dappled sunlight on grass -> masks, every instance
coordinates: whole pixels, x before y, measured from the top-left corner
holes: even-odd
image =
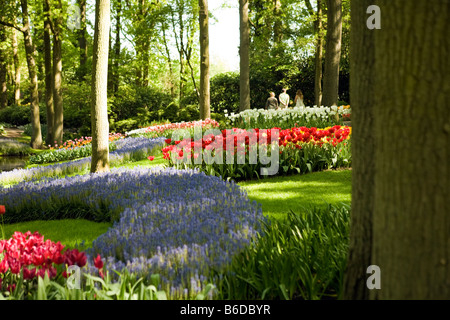
[[[331,171],[331,170],[302,175],[298,175],[283,177],[274,177],[261,180],[242,182],[238,184],[248,191],[249,198],[262,204],[263,213],[269,217],[278,218],[284,217],[290,211],[299,212],[305,208],[316,207],[325,207],[329,204],[338,205],[341,203],[350,204],[351,200],[351,170],[345,170]]]

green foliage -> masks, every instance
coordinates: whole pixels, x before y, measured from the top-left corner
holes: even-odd
[[[138,278],[134,275],[125,271],[121,273],[117,272],[119,276],[119,281],[113,281],[107,272],[104,278],[86,273],[81,273],[82,279],[80,288],[72,288],[68,286],[67,280],[60,276],[55,279],[49,279],[47,273],[44,278],[40,277],[33,281],[27,280],[23,280],[23,277],[19,277],[15,289],[11,292],[0,293],[0,300],[167,300],[167,295],[165,291],[157,289],[155,285],[159,280],[159,276],[155,274],[152,278],[154,283],[145,283],[143,278]]]
[[[240,90],[239,73],[235,72],[229,72],[225,73],[219,74],[212,78],[210,84],[211,112],[224,114],[224,110],[228,110],[230,112],[238,112],[240,100],[239,99]]]
[[[31,113],[29,105],[22,105],[20,106],[12,105],[0,110],[0,122],[7,123],[13,126],[19,126],[29,124],[31,121]],[[41,122],[46,122],[46,116],[45,109],[42,105],[40,108],[40,118]]]
[[[269,300],[278,299],[305,299],[312,300],[329,298],[336,299],[341,295],[343,279],[346,263],[349,235],[350,208],[346,205],[338,206],[329,206],[325,210],[312,208],[297,214],[291,211],[284,220],[273,220],[265,225],[264,229],[251,246],[245,249],[235,258],[225,274],[214,277],[219,293],[219,299],[239,300],[244,299],[265,299]]]

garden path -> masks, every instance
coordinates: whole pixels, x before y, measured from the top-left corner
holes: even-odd
[[[6,133],[4,136],[4,137],[9,138],[20,138],[22,136],[23,130],[22,130],[15,128],[4,128],[4,129]]]

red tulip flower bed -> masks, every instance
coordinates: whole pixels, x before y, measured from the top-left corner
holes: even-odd
[[[68,249],[64,251],[64,246],[59,242],[55,243],[50,240],[44,240],[44,237],[37,232],[32,234],[29,230],[27,233],[15,232],[11,238],[7,240],[0,240],[0,293],[11,292],[15,290],[17,284],[24,285],[27,290],[31,290],[33,286],[36,286],[38,277],[44,278],[47,275],[50,279],[55,280],[67,278],[66,268],[70,266],[75,265],[81,268],[85,266],[87,262],[87,258],[86,254],[75,249]],[[102,275],[101,267],[104,267],[99,256],[94,262],[95,267],[99,266],[100,274]]]
[[[279,174],[303,173],[333,168],[351,166],[350,140],[351,127],[335,126],[329,128],[321,129],[315,128],[299,127],[283,130],[279,128],[244,130],[246,129],[216,130],[195,140],[186,135],[181,139],[168,139],[164,142],[169,145],[162,149],[164,158],[168,161],[169,165],[181,168],[196,168],[210,175],[222,176],[222,178],[239,180],[248,179],[265,175],[262,168],[273,168],[277,169],[268,175]]]

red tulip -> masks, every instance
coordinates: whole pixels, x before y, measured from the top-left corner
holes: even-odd
[[[149,155],[148,160],[153,161],[155,158],[155,156],[150,156]]]
[[[94,260],[94,266],[98,269],[99,269],[103,268],[103,261],[101,260],[101,256],[98,254],[96,258]]]
[[[6,210],[5,212],[5,206],[4,205],[0,205],[0,215],[1,215],[5,214]]]

